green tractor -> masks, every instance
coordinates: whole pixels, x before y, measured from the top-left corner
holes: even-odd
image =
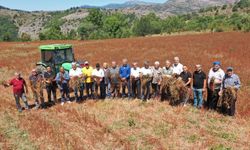
[[[53,70],[55,72],[59,72],[60,67],[63,66],[65,70],[69,71],[71,68],[71,63],[75,61],[74,54],[72,47],[72,45],[68,44],[53,44],[51,45],[41,45],[39,48],[41,52],[41,61],[36,64],[38,73],[43,74],[46,69],[47,66],[50,66]]]

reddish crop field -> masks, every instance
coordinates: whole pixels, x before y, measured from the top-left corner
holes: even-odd
[[[0,86],[1,94],[0,100],[1,102],[0,109],[2,120],[6,120],[6,116],[11,118],[17,129],[25,131],[29,136],[28,140],[35,142],[34,147],[41,149],[53,149],[59,147],[63,149],[145,149],[173,149],[185,146],[188,148],[209,148],[220,145],[220,144],[234,148],[240,147],[244,148],[248,147],[249,131],[250,101],[249,103],[250,91],[250,33],[229,32],[227,33],[211,33],[192,35],[165,36],[123,39],[116,39],[89,41],[45,41],[23,42],[0,42],[0,68],[1,80],[7,80],[11,78],[15,70],[20,70],[25,78],[27,79],[31,69],[35,67],[35,63],[39,61],[40,57],[38,46],[43,44],[66,43],[73,44],[75,55],[78,60],[88,60],[93,67],[97,63],[110,62],[114,60],[121,64],[122,58],[128,58],[129,62],[138,61],[141,66],[145,60],[149,60],[152,65],[154,61],[160,61],[162,66],[167,59],[172,61],[174,56],[179,56],[182,64],[187,65],[192,72],[197,64],[203,64],[203,69],[207,74],[212,65],[212,61],[221,61],[223,70],[230,66],[234,67],[235,73],[239,75],[242,82],[242,87],[238,95],[236,119],[228,118],[219,124],[224,132],[231,131],[237,134],[237,127],[242,133],[235,136],[230,134],[225,139],[221,138],[218,143],[214,138],[215,134],[211,131],[211,136],[206,136],[210,131],[199,127],[197,132],[192,136],[190,132],[196,129],[191,127],[190,131],[186,132],[185,127],[179,127],[177,122],[188,122],[186,113],[197,117],[200,122],[209,120],[212,117],[223,120],[223,116],[214,112],[208,112],[203,109],[201,115],[192,114],[190,108],[171,108],[167,103],[153,102],[148,103],[140,110],[136,107],[141,107],[139,102],[109,102],[96,102],[87,102],[81,105],[73,104],[64,108],[60,106],[56,106],[47,110],[25,112],[21,116],[16,113],[14,101],[10,89],[5,89]],[[159,131],[153,130],[143,130],[144,126],[137,126],[132,129],[123,126],[123,121],[119,122],[121,118],[132,117],[136,118],[138,122],[144,122],[146,126],[153,126],[154,123],[158,123],[156,117],[158,116],[155,109],[163,109],[162,116],[176,114],[177,121],[173,115],[169,120],[168,133],[164,134],[165,128]],[[4,146],[13,145],[13,141],[5,138],[0,129],[0,141],[5,141]],[[152,112],[152,116],[149,114],[141,115],[148,111]],[[223,123],[231,125],[231,127],[224,126]],[[0,128],[4,132],[4,124]],[[114,126],[110,127],[109,125],[115,122]],[[132,113],[128,111],[132,110],[131,109],[136,111]],[[189,134],[191,137],[184,137]],[[173,138],[179,139],[176,142]],[[245,128],[240,128],[241,124]],[[64,131],[68,131],[67,135]],[[156,131],[156,135],[152,134]]]

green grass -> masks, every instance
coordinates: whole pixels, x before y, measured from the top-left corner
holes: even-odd
[[[36,147],[34,143],[31,142],[29,138],[29,134],[25,131],[21,129],[18,127],[16,122],[9,114],[5,112],[6,113],[1,114],[0,117],[0,131],[1,133],[8,142],[10,145],[11,149],[26,150],[35,150],[39,148],[37,147]]]

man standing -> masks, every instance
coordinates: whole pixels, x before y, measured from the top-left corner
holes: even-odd
[[[139,63],[135,62],[134,61],[133,66],[131,69],[131,74],[132,90],[132,96],[133,98],[137,98],[140,99],[141,97],[141,88],[140,73],[140,67],[139,69],[138,64]]]
[[[38,72],[34,69],[33,68],[32,73],[29,78],[30,84],[33,94],[34,100],[35,98],[35,103],[36,107],[34,108],[38,109],[39,107],[44,108],[46,108],[44,101],[43,90],[43,85],[44,83],[43,76],[37,73]],[[40,102],[39,104],[39,100],[40,98]]]
[[[13,92],[16,103],[16,106],[19,112],[22,112],[22,108],[20,103],[20,99],[22,99],[25,105],[25,108],[28,109],[29,109],[29,106],[27,101],[26,94],[28,94],[28,90],[25,80],[22,78],[20,73],[15,73],[15,78],[14,78],[8,83],[4,84],[5,87],[13,86]]]
[[[72,70],[71,68],[69,72],[70,80],[75,83],[72,85],[75,87],[71,87],[74,89],[75,98],[77,103],[78,103],[83,99],[83,95],[84,85],[82,81],[83,81],[82,79],[83,77],[81,69],[78,66],[77,68],[77,64],[74,61],[72,64]],[[80,94],[80,96],[78,96],[78,95],[78,90]]]
[[[188,89],[187,92],[188,93],[182,93],[185,95],[182,95],[183,97],[184,106],[186,106],[186,104],[188,101],[190,97],[191,93],[191,86],[192,76],[190,72],[189,73],[188,68],[187,66],[183,66],[183,71],[180,75],[180,76],[184,83],[186,88]]]
[[[104,73],[103,69],[100,68],[100,64],[98,62],[96,65],[96,69],[93,70],[92,75],[93,79],[94,79],[95,95],[96,95],[95,98],[99,97],[97,96],[98,94],[98,88],[100,92],[100,99],[105,99],[105,89],[104,85],[105,87],[104,82]]]
[[[141,68],[141,75],[142,91],[142,100],[144,100],[145,101],[150,99],[150,89],[152,78],[152,70],[149,66],[149,62],[147,61],[144,62],[144,66],[145,67]]]
[[[68,72],[65,71],[63,67],[61,67],[60,70],[59,74],[58,72],[56,76],[56,81],[59,89],[60,89],[61,99],[61,103],[62,107],[64,104],[66,100],[68,102],[66,103],[71,103],[69,95],[69,82],[70,78]]]
[[[241,83],[239,78],[238,75],[234,74],[233,69],[232,67],[228,67],[227,70],[225,77],[223,78],[222,85],[222,89],[221,87],[222,91],[219,93],[222,94],[222,92],[226,89],[233,88],[231,89],[236,91],[235,96],[231,95],[232,97],[230,98],[233,98],[230,104],[228,105],[230,105],[229,109],[224,107],[223,105],[222,108],[222,112],[227,114],[231,116],[234,116],[235,115],[235,111],[236,107],[235,105],[237,100],[237,91],[240,89]]]
[[[55,104],[56,100],[56,85],[55,78],[55,74],[52,70],[51,67],[47,67],[47,69],[45,73],[44,72],[44,76],[46,84],[46,89],[48,98],[48,102],[54,104]],[[53,96],[53,99],[51,99],[51,92]]]
[[[93,98],[94,88],[92,76],[93,69],[89,64],[87,60],[85,63],[85,66],[82,70],[82,72],[85,78],[85,82],[87,97],[89,98]],[[90,93],[91,91],[91,95]]]
[[[110,77],[109,79],[110,75],[110,69],[107,67],[109,67],[107,63],[105,63],[107,62],[103,63],[104,79],[104,83],[105,87],[104,85],[105,89],[105,97],[106,99],[106,95],[109,99],[111,95],[110,90],[110,85],[111,87],[110,82]]]
[[[183,66],[180,62],[179,57],[174,57],[173,71],[173,75],[174,74],[180,75],[183,71]]]
[[[127,59],[123,59],[123,65],[121,66],[119,71],[122,84],[122,97],[125,98],[126,96],[126,95],[128,96],[129,99],[131,95],[130,92],[130,77],[131,69],[128,63],[128,60]],[[127,94],[126,94],[126,88],[128,92],[128,94]]]
[[[166,60],[166,63],[164,68],[163,66],[162,73],[163,75],[169,77],[171,77],[173,74],[173,67],[171,66],[171,62],[168,60]]]
[[[202,70],[202,68],[200,64],[196,65],[196,71],[194,71],[193,76],[193,87],[194,103],[194,107],[197,107],[198,105],[198,109],[202,108],[203,102],[203,92],[205,92],[206,88],[206,75]]]
[[[221,68],[221,63],[217,61],[213,63],[213,68],[210,69],[208,76],[208,93],[207,104],[209,109],[214,109],[214,111],[217,107],[217,105],[219,97],[219,90],[220,92],[222,82],[225,75],[224,71]]]
[[[111,86],[111,93],[113,98],[120,96],[120,79],[119,68],[114,60],[113,62],[112,60],[112,65],[110,69],[110,75],[109,75]]]
[[[153,94],[153,98],[159,98],[160,90],[160,88],[162,80],[162,68],[161,70],[159,61],[157,61],[154,63],[154,67],[152,69],[153,76],[152,83]]]

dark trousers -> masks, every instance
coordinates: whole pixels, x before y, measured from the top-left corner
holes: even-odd
[[[69,87],[67,83],[63,83],[63,84],[59,86],[60,90],[61,98],[61,102],[70,101],[69,91]]]
[[[82,82],[79,87],[78,85],[74,87],[73,86],[76,101],[79,101],[83,99],[83,97],[84,85]],[[79,90],[80,95],[79,97],[78,92]]]
[[[156,83],[157,84],[153,83],[152,82],[153,96],[155,99],[158,95],[159,97],[160,91],[160,85],[159,85]]]
[[[122,97],[126,97],[126,95],[129,97],[131,96],[131,91],[130,93],[131,89],[130,90],[131,86],[130,88],[131,83],[130,85],[130,79],[126,79],[126,81],[122,82],[121,81],[122,87]],[[126,89],[127,89],[128,93],[127,95],[126,93]]]
[[[150,89],[151,81],[147,81],[146,85],[144,85],[146,86],[142,88],[142,99],[145,100],[150,99]]]
[[[106,89],[105,84],[102,80],[98,86],[97,82],[94,82],[95,91],[95,95],[97,96],[98,95],[98,91],[100,91],[100,95],[99,98],[101,99],[105,99],[106,95]],[[99,97],[97,97],[95,97],[97,98]]]
[[[89,98],[93,98],[94,88],[94,86],[93,82],[89,82],[91,83],[86,83],[86,89],[87,97]]]
[[[16,106],[19,111],[22,111],[22,108],[20,103],[20,99],[22,99],[23,103],[24,101],[25,107],[27,110],[29,107],[25,93],[21,93],[23,94],[14,94],[14,97],[16,102]]]
[[[111,94],[113,98],[115,97],[119,97],[120,95],[120,83],[111,83],[111,89],[110,87]]]
[[[46,88],[48,98],[48,102],[50,102],[54,101],[55,103],[56,99],[56,87],[52,85],[47,85]],[[53,96],[53,101],[51,98],[51,93]]]
[[[219,98],[219,93],[220,89],[215,89],[213,92],[212,90],[208,88],[208,93],[207,104],[209,109],[213,109],[216,110]]]
[[[138,80],[132,81],[132,94],[133,98],[137,98],[140,99],[141,97],[141,83],[139,79]]]

